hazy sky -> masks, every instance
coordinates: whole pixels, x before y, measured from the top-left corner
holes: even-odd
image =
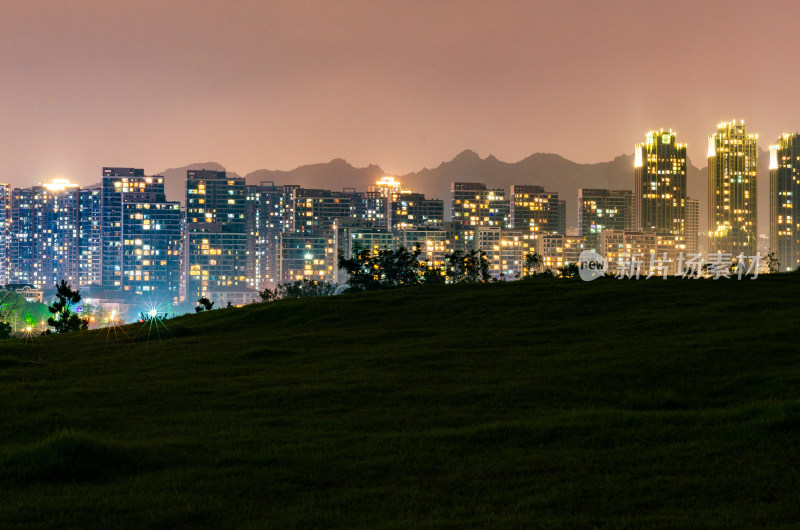
[[[669,1],[342,1],[313,2],[165,0],[90,1],[3,0],[0,9],[0,180],[23,186],[62,175],[84,184],[97,181],[103,165],[137,166],[151,172],[196,162],[216,161],[241,174],[260,168],[281,169],[343,157],[355,165],[380,164],[387,172],[400,174],[435,165],[467,148],[513,162],[535,152],[555,152],[579,162],[599,162],[630,151],[649,129],[673,128],[697,165],[705,165],[707,136],[720,120],[744,119],[765,147],[782,132],[800,130],[799,2]]]

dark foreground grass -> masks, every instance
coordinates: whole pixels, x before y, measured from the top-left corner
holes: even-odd
[[[252,306],[178,318],[157,329],[130,326],[120,330],[2,342],[0,350],[0,528],[75,528],[498,527],[594,528],[795,528],[800,520],[800,349],[798,345],[800,276],[782,275],[750,281],[554,281],[422,289]]]

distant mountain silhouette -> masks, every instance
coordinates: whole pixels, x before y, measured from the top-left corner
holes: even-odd
[[[400,177],[404,184],[433,196],[445,199],[448,211],[451,181],[482,182],[491,187],[502,187],[508,192],[511,185],[542,185],[549,191],[558,191],[561,199],[567,200],[567,226],[577,226],[577,191],[579,187],[629,189],[632,184],[632,155],[619,155],[613,161],[593,164],[578,164],[555,154],[537,153],[515,163],[503,162],[491,155],[483,158],[473,151],[467,149],[448,162],[444,162],[434,169],[426,169]]]
[[[270,181],[276,184],[297,184],[307,188],[331,189],[335,191],[339,191],[345,188],[355,188],[359,191],[364,191],[380,177],[386,174],[378,165],[372,165],[362,168],[356,168],[343,159],[337,158],[329,162],[301,166],[288,171],[261,169],[247,174],[246,179],[248,184],[259,184],[265,181]]]
[[[433,198],[445,200],[445,212],[449,217],[451,181],[482,182],[491,187],[502,187],[508,192],[512,184],[542,185],[549,191],[557,191],[567,205],[567,227],[577,227],[577,197],[579,188],[633,189],[633,154],[622,154],[608,162],[581,164],[573,162],[557,154],[535,153],[517,162],[504,162],[491,155],[484,158],[472,150],[465,150],[452,159],[432,169],[426,168],[398,177],[404,185]],[[276,184],[296,184],[304,187],[340,190],[350,187],[362,192],[385,173],[378,165],[356,168],[343,159],[337,158],[329,162],[301,166],[289,171],[261,169],[245,175],[248,184],[257,184],[270,180]],[[700,230],[707,231],[707,167],[698,168],[689,160],[687,164],[688,197],[700,200]],[[769,182],[768,173],[769,150],[759,149],[758,221],[759,233],[768,233]],[[223,166],[213,161],[170,169],[160,172],[166,179],[167,196],[171,200],[184,200],[186,169],[203,169],[224,170]]]
[[[186,176],[187,170],[194,170],[205,169],[217,171],[224,171],[225,167],[216,162],[208,162],[204,163],[196,163],[181,167],[167,169],[155,174],[165,176],[165,193],[169,201],[179,201],[185,205],[186,185]],[[240,176],[233,172],[228,172],[229,175],[237,177]]]

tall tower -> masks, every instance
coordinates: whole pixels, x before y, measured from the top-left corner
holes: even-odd
[[[687,254],[696,254],[700,251],[699,248],[699,200],[690,198],[687,198],[686,203],[686,218],[685,241]]]
[[[101,221],[100,225],[101,247],[101,280],[104,290],[124,291],[153,294],[165,300],[175,302],[179,291],[181,250],[180,229],[180,203],[166,201],[163,175],[145,176],[143,169],[104,167],[101,190]]]
[[[122,255],[123,235],[122,231],[123,203],[124,194],[134,192],[152,192],[152,178],[149,183],[145,182],[144,169],[130,168],[104,167],[102,176],[101,199],[101,223],[100,227],[101,247],[101,284],[105,290],[122,290]],[[163,193],[163,181],[159,190]]]
[[[734,259],[741,253],[747,256],[754,256],[757,248],[757,204],[756,200],[757,178],[757,135],[748,134],[744,122],[735,120],[718,124],[717,132],[709,136],[708,164],[709,186],[709,253],[731,253]]]
[[[510,206],[503,188],[487,188],[484,183],[459,182],[451,182],[451,208],[454,231],[453,238],[454,244],[453,248],[457,250],[474,250],[477,243],[477,228],[485,226],[496,226],[502,228],[508,227],[510,222]]]
[[[79,236],[79,285],[101,285],[102,281],[101,256],[101,239],[100,234],[102,185],[97,184],[80,189]]]
[[[769,166],[770,184],[770,247],[776,254],[781,270],[796,270],[800,265],[800,202],[800,167],[800,133],[781,135],[776,145],[770,146],[770,162]]]
[[[634,229],[631,223],[633,204],[633,192],[629,190],[617,190],[580,188],[578,192],[578,234],[586,238],[586,249],[597,249],[599,234],[605,229],[618,230]]]
[[[509,224],[512,228],[525,230],[535,233],[564,233],[565,215],[566,206],[565,201],[560,201],[558,192],[546,192],[542,186],[534,185],[512,185],[510,189],[510,215]]]
[[[7,253],[8,239],[8,232],[11,215],[11,187],[7,184],[0,183],[0,286],[9,283],[9,266]]]
[[[671,131],[662,131],[651,131],[646,134],[645,141],[635,146],[635,160],[634,164],[636,225],[637,230],[652,231],[670,234],[683,235],[685,231],[686,184],[686,144],[677,144],[675,133]]]
[[[11,198],[11,214],[7,244],[10,283],[30,283],[36,288],[51,288],[62,279],[74,286],[78,283],[78,232],[79,186],[63,180],[57,181],[24,189],[14,188]]]
[[[204,170],[187,170],[186,187],[186,221],[184,251],[184,271],[187,300],[193,301],[201,297],[211,297],[211,291],[229,288],[247,287],[247,235],[245,218],[247,193],[245,179],[240,177],[228,177],[226,171]]]
[[[495,226],[504,227],[508,226],[510,213],[508,200],[506,199],[505,190],[501,188],[487,188],[484,183],[452,182],[451,187],[451,198],[452,218],[453,222],[459,229],[468,230],[482,226]]]

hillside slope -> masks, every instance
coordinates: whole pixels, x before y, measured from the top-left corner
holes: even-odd
[[[156,327],[140,324],[118,329],[0,343],[0,491],[3,528],[348,527],[469,526],[573,528],[618,527],[788,528],[800,515],[800,350],[796,338],[800,276],[777,275],[752,281],[595,281],[546,280],[471,286],[447,286],[256,305],[176,318]]]

